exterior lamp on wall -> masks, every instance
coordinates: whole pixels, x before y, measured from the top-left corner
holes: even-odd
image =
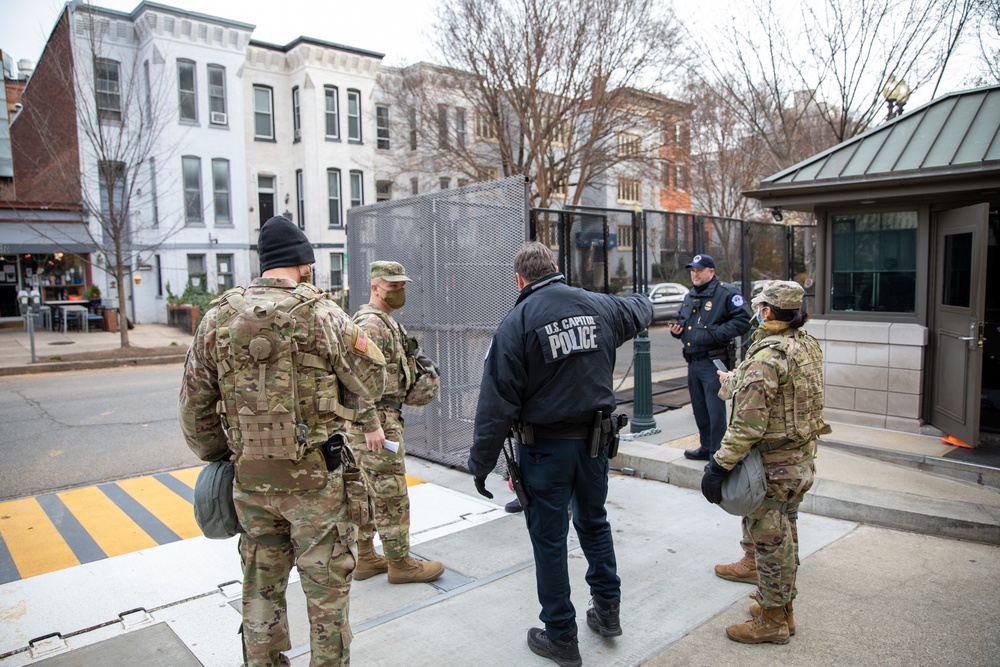
[[[141,285],[142,279],[141,275],[134,275],[133,277],[133,281],[136,286],[137,286]]]
[[[886,84],[882,89],[882,93],[887,105],[887,115],[886,120],[890,120],[902,114],[904,106],[907,102],[912,91],[902,78],[897,81],[893,75],[890,75]]]
[[[783,215],[780,207],[774,207],[771,211],[772,216],[775,222],[779,223],[783,221]]]

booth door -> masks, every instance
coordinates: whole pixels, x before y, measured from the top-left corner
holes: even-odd
[[[942,212],[938,215],[936,235],[934,284],[930,292],[932,297],[934,375],[930,393],[932,401],[931,424],[971,446],[978,445],[980,400],[982,373],[982,325],[984,318],[985,304],[988,204],[979,204]]]

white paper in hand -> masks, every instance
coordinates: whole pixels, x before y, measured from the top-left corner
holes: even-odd
[[[384,448],[394,453],[398,453],[399,442],[397,442],[386,439],[384,442]]]

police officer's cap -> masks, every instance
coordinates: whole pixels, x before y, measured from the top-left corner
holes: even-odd
[[[699,254],[694,256],[690,263],[686,264],[685,268],[691,268],[704,269],[708,268],[715,269],[715,263],[713,257],[707,254]]]

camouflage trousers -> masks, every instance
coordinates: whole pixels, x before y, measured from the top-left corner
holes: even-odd
[[[386,439],[400,443],[397,453],[384,449],[380,452],[368,452],[364,439],[364,434],[353,429],[349,431],[351,447],[368,481],[373,510],[373,522],[359,527],[359,541],[373,540],[376,530],[382,543],[384,555],[391,560],[397,560],[409,554],[410,506],[408,496],[404,458],[403,427],[401,413],[396,410],[378,408],[378,414]]]
[[[789,513],[763,506],[754,513],[742,519],[743,538],[741,544],[747,553],[754,553],[757,570],[758,586],[762,607],[780,607],[795,599],[797,592],[795,584],[799,562],[796,511]],[[766,499],[778,503],[799,503],[813,483],[813,463],[811,459],[800,463],[783,467],[777,470],[768,469],[768,483]]]
[[[311,667],[348,666],[350,662],[349,594],[352,574],[357,562],[357,529],[349,517],[343,479],[339,470],[328,474],[327,486],[317,491],[268,495],[235,490],[234,500],[241,523],[249,535],[289,534],[292,541],[276,545],[258,543],[241,534],[239,544],[243,573],[243,643],[247,667],[274,667],[291,664],[281,652],[291,649],[287,617],[286,593],[289,574],[293,565],[299,569],[301,586],[305,595],[310,626]]]

